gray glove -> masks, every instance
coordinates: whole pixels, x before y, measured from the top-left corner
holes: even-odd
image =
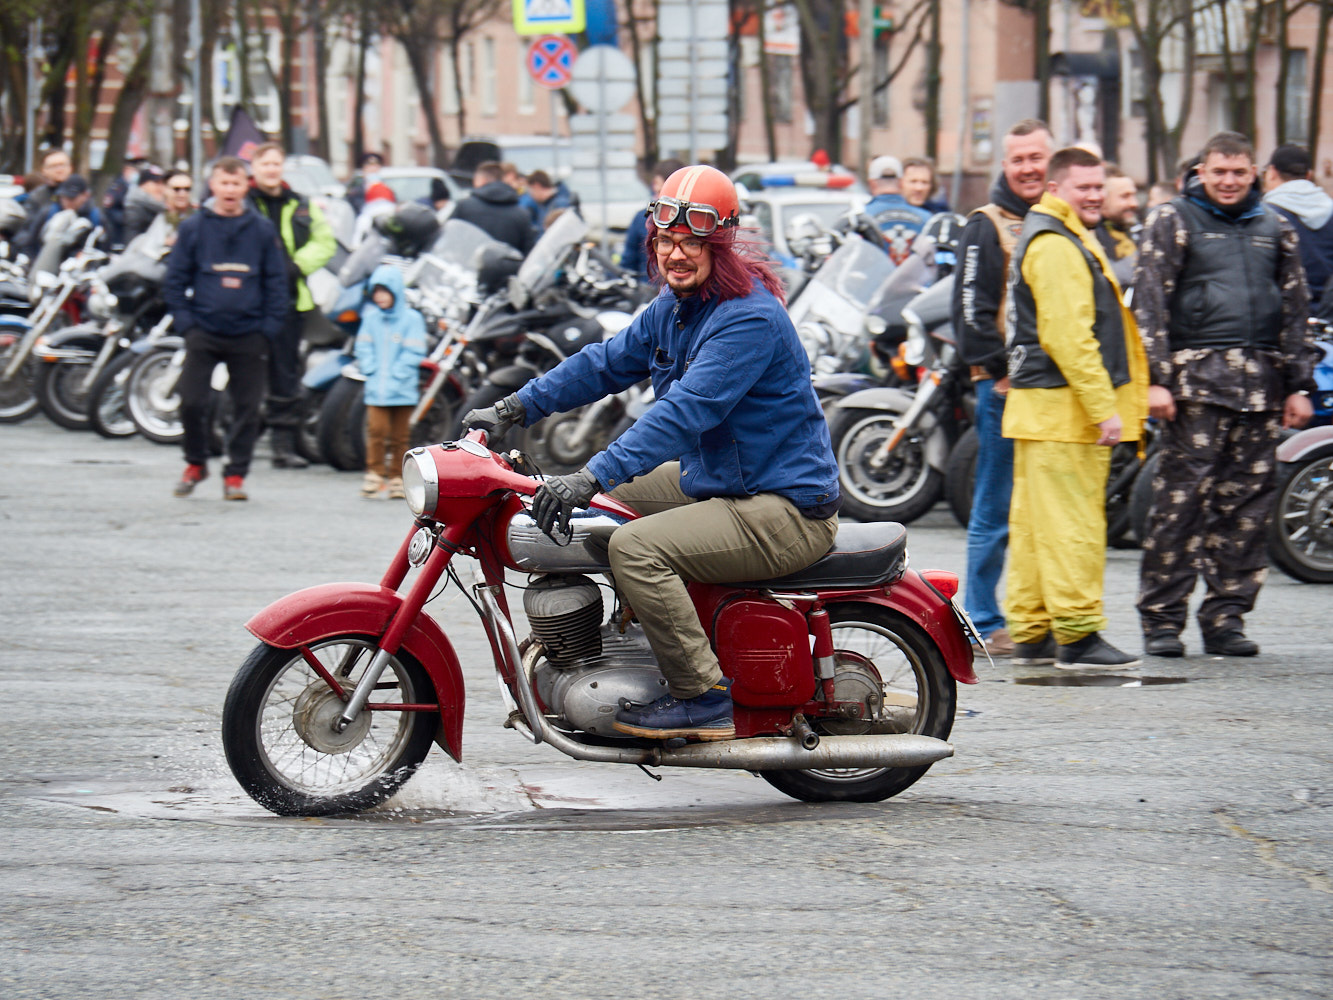
[[[538,489],[535,495],[532,510],[534,519],[541,530],[551,537],[558,521],[560,533],[570,535],[569,522],[573,510],[587,507],[601,487],[596,478],[585,467],[576,473],[548,478]]]
[[[464,416],[462,422],[463,435],[474,429],[485,430],[490,441],[495,441],[503,437],[510,427],[523,424],[526,414],[525,408],[516,393],[505,397],[492,406],[470,410]]]

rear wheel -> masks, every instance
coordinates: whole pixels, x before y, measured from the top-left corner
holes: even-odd
[[[327,639],[299,651],[259,644],[250,654],[233,680],[223,708],[222,737],[228,764],[241,786],[257,803],[280,815],[316,816],[365,810],[391,797],[410,777],[427,754],[440,719],[437,712],[405,712],[386,709],[366,710],[341,733],[331,727],[345,703],[307,661],[307,653],[349,694],[376,653],[376,641],[370,637],[346,635]],[[371,697],[371,704],[433,704],[436,698],[426,670],[405,651],[392,656]]]
[[[839,700],[864,700],[874,714],[869,720],[811,720],[815,731],[830,735],[915,733],[943,740],[949,736],[956,708],[956,685],[935,642],[926,631],[903,616],[876,605],[850,603],[830,607],[836,663],[835,684]],[[761,772],[761,777],[786,794],[804,801],[880,801],[902,792],[926,773],[926,767],[838,769]]]
[[[184,437],[177,386],[180,373],[180,364],[177,360],[177,349],[164,348],[140,355],[133,365],[126,386],[127,408],[137,429],[148,439],[161,444],[176,444]]]
[[[1269,551],[1271,560],[1293,578],[1310,583],[1333,583],[1333,447],[1297,462],[1285,463],[1281,468],[1276,500],[1269,536]]]
[[[319,447],[318,430],[321,409],[327,390],[305,390],[301,398],[299,423],[296,438],[295,449],[298,454],[309,462],[318,463],[323,461],[322,453]]]
[[[339,471],[364,471],[366,463],[366,446],[364,381],[340,377],[329,389],[322,403],[318,423],[318,442],[322,460]]]
[[[945,492],[951,509],[957,521],[966,529],[969,523],[975,485],[975,473],[979,444],[979,438],[975,427],[968,427],[950,452],[945,468]]]

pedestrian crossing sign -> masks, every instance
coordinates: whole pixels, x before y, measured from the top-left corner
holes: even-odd
[[[576,34],[584,31],[586,26],[585,0],[513,0],[513,14],[515,29],[521,35],[554,34]]]

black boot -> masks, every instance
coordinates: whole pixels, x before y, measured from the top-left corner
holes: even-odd
[[[273,454],[272,464],[275,469],[302,469],[308,467],[308,461],[298,454],[295,449],[296,429],[289,427],[273,427],[271,435],[271,442]]]

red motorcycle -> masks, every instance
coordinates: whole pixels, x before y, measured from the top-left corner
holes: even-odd
[[[648,703],[666,692],[666,682],[631,610],[617,602],[606,615],[600,587],[586,574],[610,575],[606,548],[612,531],[638,515],[611,497],[599,495],[560,542],[539,531],[526,503],[540,482],[515,470],[520,456],[495,454],[475,431],[463,440],[412,450],[404,460],[404,487],[416,521],[379,584],[336,583],[307,588],[275,602],[246,623],[260,642],[239,670],[226,696],[222,730],[228,764],[248,795],[276,814],[313,816],[364,810],[388,798],[409,779],[434,742],[460,760],[465,685],[454,645],[424,608],[444,580],[463,589],[481,617],[510,711],[505,726],[581,760],[639,765],[742,769],[757,773],[786,794],[808,801],[878,801],[903,791],[954,749],[947,742],[957,704],[955,682],[975,683],[966,619],[951,602],[959,582],[952,572],[908,570],[905,528],[893,523],[843,524],[833,550],[811,567],[777,580],[689,587],[731,686],[737,739],[719,742],[647,741],[618,734],[611,726],[621,702]],[[505,571],[528,574],[522,598],[531,635],[519,640],[505,594]],[[453,564],[459,555],[476,558],[480,569],[469,593]]]

